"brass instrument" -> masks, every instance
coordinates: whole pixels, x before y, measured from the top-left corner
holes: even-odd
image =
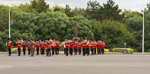
[[[36,41],[36,46],[39,47],[39,41]]]
[[[52,40],[52,45],[53,47],[56,46],[55,42],[53,41]]]

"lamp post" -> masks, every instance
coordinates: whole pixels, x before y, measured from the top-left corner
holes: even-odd
[[[145,9],[144,7],[143,16],[143,29],[142,42],[142,53],[144,53],[144,19],[145,13]],[[143,6],[144,6],[144,5],[143,4]]]

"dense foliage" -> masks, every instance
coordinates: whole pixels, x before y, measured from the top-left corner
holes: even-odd
[[[101,38],[106,42],[106,48],[110,49],[115,48],[120,48],[124,47],[123,43],[127,43],[127,47],[132,48],[136,51],[140,51],[141,53],[142,41],[142,29],[143,17],[141,12],[134,11],[130,10],[126,10],[126,8],[123,12],[116,3],[112,0],[108,0],[107,3],[100,3],[97,1],[88,1],[87,4],[87,8],[80,8],[76,7],[72,10],[68,4],[64,7],[55,4],[55,6],[51,6],[44,1],[46,0],[32,0],[29,5],[28,3],[24,4],[20,4],[19,6],[13,5],[13,7],[10,7],[12,14],[13,21],[13,25],[11,25],[11,38],[15,46],[16,39],[20,38],[28,40],[33,38],[36,39],[58,38],[62,41],[66,38],[70,38],[74,37],[74,28],[71,27],[74,25],[76,21],[80,27],[78,30],[78,35],[81,39],[84,38],[90,37],[90,39],[97,39],[97,40]],[[9,20],[8,22],[9,17],[9,6],[1,5],[0,6],[0,51],[6,51],[6,46],[5,44],[8,39],[8,28]],[[149,30],[150,24],[150,2],[149,4],[148,2],[147,7],[145,14],[145,51],[148,52],[150,51],[150,43],[149,45],[150,40],[149,36],[150,36]]]

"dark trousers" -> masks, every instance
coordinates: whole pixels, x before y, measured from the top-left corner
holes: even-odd
[[[67,57],[68,55],[68,48],[65,48],[66,54]]]
[[[9,56],[11,56],[11,49],[8,49],[9,53]]]
[[[37,55],[39,55],[39,49],[35,49],[37,50]]]
[[[28,55],[30,55],[30,49],[28,49]]]
[[[44,55],[44,49],[41,49],[42,53],[41,51],[42,55]]]
[[[51,56],[51,51],[50,50],[52,49],[47,49],[47,56]]]
[[[74,51],[75,49],[75,55],[77,55],[77,49],[75,47]]]
[[[85,56],[85,54],[86,48],[83,48],[83,56]]]
[[[22,55],[21,54],[20,51],[21,53],[21,49],[18,49],[18,56]]]
[[[54,55],[54,49],[56,48],[52,48],[52,55]]]
[[[89,54],[89,48],[87,48],[86,53],[88,56]]]
[[[101,54],[101,49],[99,47],[97,50],[98,55],[99,54]]]
[[[70,55],[72,55],[73,50],[74,49],[70,48]]]
[[[94,48],[94,55],[96,55],[96,48]]]
[[[102,54],[104,54],[104,49],[102,49]]]
[[[23,49],[23,53],[25,56],[26,50],[26,49]]]
[[[79,55],[81,55],[81,49],[79,49]]]
[[[93,49],[91,49],[91,55],[93,55]]]
[[[55,50],[55,54],[58,55],[59,49],[60,48],[56,48]]]

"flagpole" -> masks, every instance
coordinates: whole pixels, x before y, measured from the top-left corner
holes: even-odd
[[[9,8],[9,39],[10,37],[10,6]]]
[[[142,53],[144,53],[144,20],[145,10],[144,8],[143,15],[143,30],[142,43]]]

